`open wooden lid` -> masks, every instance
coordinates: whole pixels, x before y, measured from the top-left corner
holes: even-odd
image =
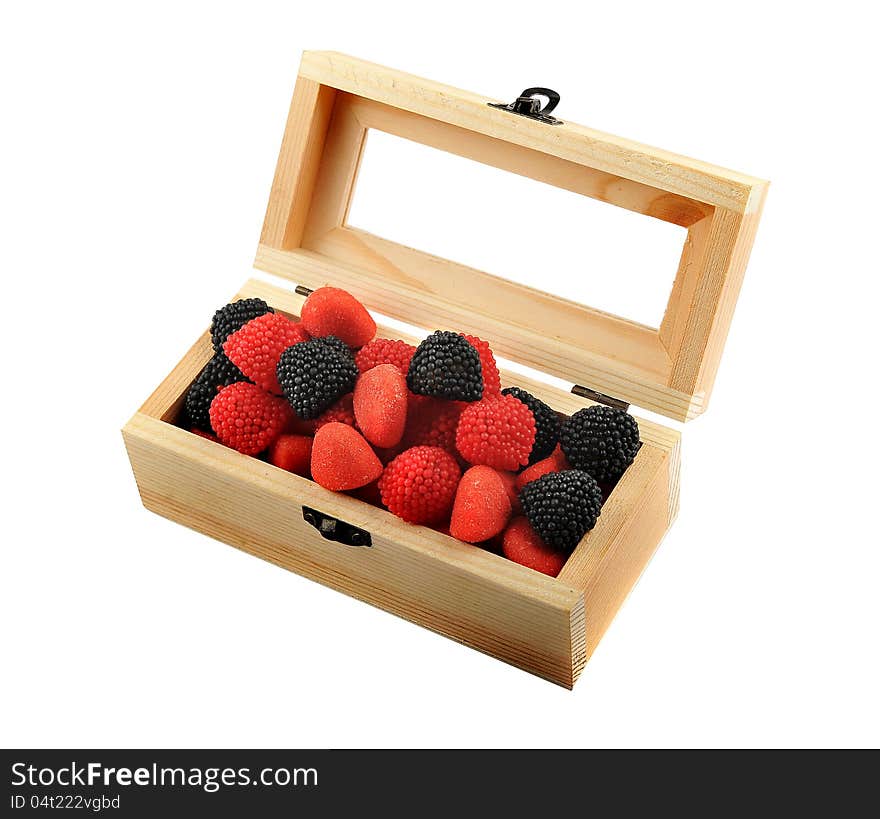
[[[256,260],[255,267],[315,289],[328,283],[349,290],[370,308],[426,329],[453,329],[487,338],[497,354],[611,397],[681,420],[691,419],[706,408],[767,189],[767,182],[567,122],[556,126],[489,105],[490,99],[337,53],[305,51],[296,84]],[[349,226],[346,221],[368,129],[376,129],[685,227],[688,233],[661,327],[653,328],[416,250]]]

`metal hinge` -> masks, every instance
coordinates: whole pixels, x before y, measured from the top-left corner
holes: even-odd
[[[617,399],[584,386],[575,384],[571,389],[571,393],[584,398],[624,411],[628,411],[630,404],[620,399]]]

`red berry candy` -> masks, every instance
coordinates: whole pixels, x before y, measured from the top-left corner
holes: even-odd
[[[478,337],[466,334],[461,334],[477,351],[480,358],[484,385],[483,398],[499,394],[501,390],[500,376],[495,358],[488,343]]]
[[[560,446],[557,444],[556,448],[552,454],[543,460],[538,461],[521,472],[516,478],[516,487],[517,491],[521,490],[526,484],[552,472],[559,472],[570,468]]]
[[[299,418],[293,413],[290,421],[284,430],[284,434],[290,434],[303,435],[313,437],[316,430],[316,420],[304,420]]]
[[[360,372],[364,373],[376,366],[383,364],[392,364],[397,367],[404,376],[407,374],[411,360],[416,348],[404,341],[379,338],[369,342],[359,350],[354,359]]]
[[[285,400],[264,392],[257,385],[246,382],[238,382],[221,389],[213,400],[209,412],[211,425],[221,442],[243,454],[254,455],[268,448],[282,432],[290,421],[292,410]]]
[[[267,313],[248,322],[240,329],[228,337],[223,346],[224,353],[249,379],[266,391],[281,395],[282,390],[276,375],[276,367],[283,351],[289,347],[309,339],[309,335],[301,325],[278,313]]]
[[[408,422],[415,418],[420,416],[436,403],[439,399],[421,395],[408,391]]]
[[[318,429],[314,437],[311,460],[311,471],[313,479],[322,487],[335,491],[344,491],[360,488],[377,479],[382,473],[382,464],[365,439],[350,426],[337,422],[330,422]]]
[[[517,475],[511,472],[496,470],[504,485],[510,500],[513,514],[521,514],[521,509],[518,497],[518,490],[516,486]]]
[[[356,383],[353,400],[354,412],[357,424],[366,439],[376,447],[387,448],[396,446],[402,439],[406,424],[408,405],[408,392],[405,377],[393,364],[380,364],[361,375]]]
[[[451,454],[437,447],[418,446],[404,451],[387,466],[379,481],[379,487],[384,505],[393,513],[408,522],[420,524],[438,524],[444,522],[449,515],[461,475],[458,465]]]
[[[328,423],[334,422],[338,422],[346,424],[354,428],[357,428],[353,404],[353,394],[349,393],[341,398],[327,409],[315,420],[314,425],[315,430]]]
[[[313,439],[307,436],[291,434],[283,434],[270,446],[269,457],[269,462],[280,468],[304,477],[309,477],[310,471],[310,464]]]
[[[456,436],[456,448],[469,463],[487,465],[502,470],[513,471],[526,464],[535,440],[536,426],[534,417],[530,409],[511,395],[498,395],[467,405],[461,415]]]
[[[332,287],[322,287],[312,292],[302,306],[301,317],[304,327],[313,337],[336,336],[351,348],[364,347],[376,334],[376,323],[361,303],[347,291]]]
[[[373,506],[382,507],[381,494],[378,487],[378,480],[374,480],[365,486],[349,491],[350,495],[359,499]]]
[[[504,533],[502,549],[504,556],[513,561],[553,577],[558,575],[567,559],[568,555],[547,545],[534,531],[525,517],[517,517],[512,520]]]
[[[375,452],[383,464],[386,465],[408,448],[402,441],[400,443],[389,448],[384,448],[373,446]]]
[[[454,453],[457,426],[465,403],[421,396],[410,395],[410,414],[405,435],[405,439],[410,446],[436,446]]]
[[[501,477],[497,471],[487,466],[478,465],[468,469],[462,477],[455,496],[450,525],[450,533],[454,537],[469,543],[476,543],[490,539],[503,531],[511,515],[511,503],[507,490]]]

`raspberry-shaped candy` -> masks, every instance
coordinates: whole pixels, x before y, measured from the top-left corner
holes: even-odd
[[[285,396],[299,418],[304,419],[315,419],[343,396],[353,391],[358,372],[350,351],[339,339],[329,337],[315,339],[289,347],[282,353],[277,366],[276,372]]]
[[[282,432],[290,420],[292,413],[286,402],[261,390],[257,385],[246,382],[238,382],[222,389],[213,400],[210,409],[210,423],[221,442],[243,454],[254,455],[268,448]]]
[[[226,305],[215,312],[213,318],[211,328],[212,343],[216,352],[221,352],[224,344],[228,337],[254,318],[274,311],[264,300],[257,298],[248,298],[239,300]]]
[[[498,394],[501,390],[500,383],[500,376],[495,358],[488,343],[478,337],[466,334],[461,335],[477,350],[481,363],[482,373],[484,386],[483,397],[487,397]]]
[[[410,390],[416,394],[469,402],[482,398],[484,388],[481,361],[477,349],[458,333],[437,330],[421,342],[411,360],[407,375],[407,383]]]
[[[392,364],[399,369],[404,376],[407,374],[411,359],[416,350],[414,346],[399,340],[379,338],[370,342],[361,348],[355,356],[355,360],[361,374],[381,364]]]
[[[441,448],[420,446],[406,450],[394,459],[385,469],[379,481],[379,486],[383,504],[393,513],[408,522],[420,524],[434,524],[443,522],[449,516],[461,474],[459,467],[452,455]]]
[[[279,395],[282,391],[276,375],[276,367],[283,351],[291,346],[308,340],[309,336],[302,326],[283,315],[274,313],[267,313],[250,321],[228,338],[223,346],[224,351],[229,359],[252,381],[266,391]]]
[[[343,423],[357,429],[357,425],[354,412],[353,403],[353,394],[349,393],[341,398],[321,414],[314,422],[315,430],[328,423],[335,422]]]
[[[467,406],[461,415],[456,437],[456,445],[460,454],[471,464],[484,464],[502,470],[512,471],[527,463],[535,440],[536,428],[534,416],[527,406],[512,396],[498,395]]]
[[[346,291],[335,287],[322,287],[312,292],[303,305],[301,312],[302,322],[311,335],[316,337],[333,336],[338,337],[350,347],[359,348],[368,343],[376,333],[376,323],[362,304],[352,295]]]
[[[404,439],[410,446],[436,446],[454,453],[456,433],[461,414],[466,403],[414,396],[422,400],[415,402],[411,401],[411,410]]]
[[[287,434],[303,435],[313,437],[317,428],[317,423],[316,419],[308,420],[299,419],[295,414],[292,414],[290,422],[284,431]]]

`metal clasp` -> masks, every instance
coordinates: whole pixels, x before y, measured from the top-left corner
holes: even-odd
[[[489,106],[508,111],[512,113],[530,118],[552,125],[561,125],[562,121],[550,115],[551,111],[555,109],[560,100],[560,95],[551,89],[543,87],[533,87],[525,89],[511,104],[495,103],[488,103]],[[548,102],[542,107],[539,97],[545,97]]]
[[[351,546],[372,547],[371,536],[369,532],[337,519],[309,507],[303,506],[303,516],[304,520],[318,530],[323,538]]]

